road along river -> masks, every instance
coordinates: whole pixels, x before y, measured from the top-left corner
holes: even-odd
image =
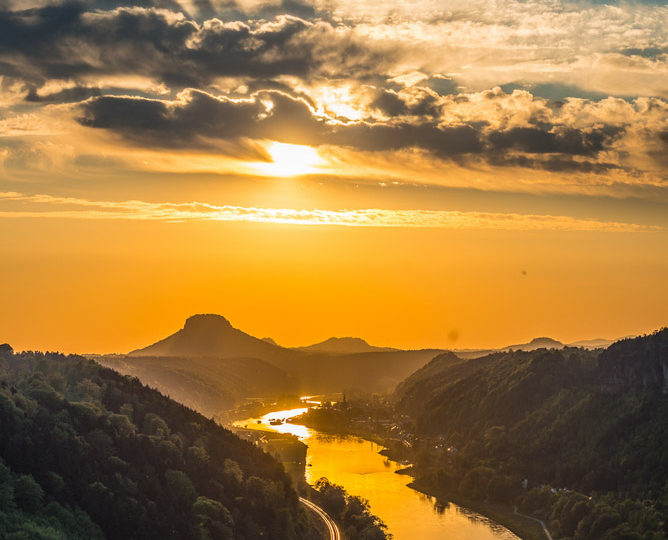
[[[355,437],[324,434],[304,426],[290,423],[289,419],[305,412],[306,408],[300,408],[269,413],[260,418],[253,418],[235,422],[234,426],[293,434],[308,445],[306,473],[307,483],[314,484],[320,477],[326,477],[333,483],[341,485],[352,495],[361,496],[369,501],[372,513],[380,517],[388,525],[388,530],[395,540],[518,540],[517,536],[484,516],[453,504],[444,507],[436,504],[435,499],[409,488],[410,477],[394,473],[403,465],[386,458],[378,453],[382,448],[375,443]]]

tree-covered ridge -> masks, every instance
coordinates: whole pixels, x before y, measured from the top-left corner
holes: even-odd
[[[306,537],[306,519],[286,474],[273,458],[197,413],[130,378],[81,357],[28,352],[15,355],[6,345],[0,352],[0,457],[5,463],[0,465],[0,537],[5,538],[31,538],[188,539],[297,539]]]
[[[560,538],[665,538],[668,534],[668,400],[666,389],[668,359],[668,328],[648,336],[620,341],[603,351],[575,349],[502,352],[462,364],[448,357],[437,358],[404,382],[396,391],[397,408],[410,417],[408,429],[428,441],[436,441],[439,450],[426,452],[418,470],[418,482],[446,493],[472,500],[513,501],[528,513],[535,511],[550,524],[554,535]],[[521,487],[525,478],[527,489]]]

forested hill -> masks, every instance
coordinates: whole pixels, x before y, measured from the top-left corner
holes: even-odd
[[[465,424],[468,432],[481,422],[480,428],[500,422],[505,425],[523,419],[527,413],[539,406],[549,405],[548,398],[566,391],[585,390],[592,396],[617,395],[627,392],[640,393],[646,399],[653,399],[668,392],[668,328],[643,337],[624,339],[613,344],[606,349],[590,350],[579,348],[521,350],[494,353],[472,360],[461,359],[449,351],[437,356],[398,385],[393,395],[400,409],[410,412],[416,419],[421,431],[434,433],[455,430]],[[458,414],[444,414],[455,410]],[[459,400],[465,396],[471,398]]]
[[[0,537],[4,539],[191,539],[305,539],[306,519],[285,473],[273,458],[197,413],[142,385],[137,379],[126,377],[82,357],[27,352],[15,355],[7,345],[0,346]]]
[[[439,356],[400,385],[395,393],[396,407],[412,419],[414,431],[423,437],[441,438],[444,452],[432,466],[431,473],[441,487],[469,498],[501,498],[508,501],[517,495],[521,479],[528,478],[529,487],[543,484],[588,493],[612,493],[616,502],[628,497],[636,501],[650,501],[650,507],[668,518],[668,417],[668,328],[651,335],[617,342],[605,350],[590,351],[575,348],[497,353],[476,360],[462,361],[451,355]],[[571,537],[580,519],[594,511],[586,498],[579,516],[555,517],[557,536]],[[634,504],[620,504],[611,511],[616,516],[612,524],[632,519],[624,514]],[[649,524],[637,524],[638,530],[648,529]],[[601,537],[584,533],[576,538]],[[593,524],[582,524],[584,531]]]

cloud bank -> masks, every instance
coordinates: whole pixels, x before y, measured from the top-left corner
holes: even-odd
[[[637,224],[574,218],[565,216],[453,211],[372,209],[335,210],[245,207],[224,205],[220,206],[198,202],[184,203],[155,203],[143,201],[93,201],[85,199],[38,194],[30,195],[14,192],[0,192],[0,218],[57,218],[62,219],[164,221],[170,222],[207,221],[267,223],[288,225],[405,228],[425,228],[463,230],[543,231],[566,231],[632,233],[658,231],[660,227]],[[36,208],[26,209],[24,203],[29,203]]]
[[[112,135],[118,154],[131,147],[163,152],[194,150],[214,157],[235,154],[242,158],[267,159],[261,148],[266,141],[342,149],[338,154],[362,162],[375,152],[387,162],[386,176],[393,177],[392,154],[399,169],[411,151],[426,168],[472,177],[479,168],[549,173],[563,177],[555,185],[607,185],[612,195],[619,184],[665,189],[668,148],[668,39],[665,34],[668,8],[657,2],[602,3],[541,0],[460,3],[452,1],[420,0],[387,8],[376,2],[265,0],[128,1],[94,0],[78,2],[3,0],[0,4],[0,157],[7,172],[33,169],[45,152],[82,155],[80,129]]]

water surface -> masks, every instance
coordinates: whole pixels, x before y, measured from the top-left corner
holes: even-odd
[[[411,477],[394,473],[403,466],[378,454],[382,448],[374,443],[356,437],[328,435],[300,425],[290,423],[289,418],[305,412],[305,408],[271,412],[259,419],[251,419],[235,422],[237,426],[294,434],[308,445],[306,475],[307,483],[314,484],[320,477],[327,477],[332,482],[343,486],[348,493],[365,498],[369,501],[372,512],[386,523],[395,540],[517,540],[518,536],[485,517],[453,504],[444,507],[437,505],[434,499],[408,487]],[[278,425],[270,425],[270,420],[289,420]]]

